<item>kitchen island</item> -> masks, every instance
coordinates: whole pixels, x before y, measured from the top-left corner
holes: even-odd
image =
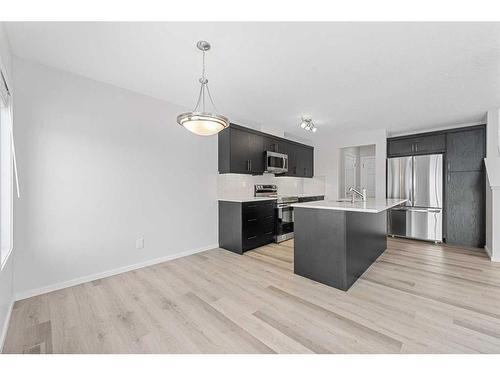
[[[295,233],[294,248],[294,273],[336,288],[347,291],[372,263],[385,251],[387,242],[387,210],[404,203],[406,199],[368,199],[364,201],[357,201],[353,203],[349,200],[335,201],[326,200],[313,202],[293,204],[294,212],[294,229]]]

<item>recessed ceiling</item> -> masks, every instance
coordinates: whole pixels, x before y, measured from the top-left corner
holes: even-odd
[[[187,107],[194,107],[200,74],[201,56],[195,45],[199,39],[207,40],[213,45],[207,56],[207,72],[215,102],[221,112],[231,119],[245,119],[261,125],[312,138],[321,135],[321,130],[371,129],[386,128],[390,132],[422,130],[443,126],[481,121],[489,108],[500,107],[500,23],[134,23],[42,23],[14,22],[6,25],[13,52],[16,56],[65,70]],[[303,114],[311,116],[319,129],[316,134],[307,134],[297,127]]]

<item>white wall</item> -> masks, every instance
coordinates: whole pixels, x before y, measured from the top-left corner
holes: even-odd
[[[338,192],[339,180],[341,178],[340,169],[340,157],[342,148],[350,147],[371,145],[375,144],[376,166],[376,198],[386,198],[386,129],[378,129],[380,130],[364,131],[357,133],[351,133],[347,131],[341,133],[333,132],[326,132],[319,137],[316,143],[315,154],[315,174],[319,177],[323,177],[325,181],[325,187],[326,199],[335,199],[339,198]]]
[[[494,108],[487,112],[487,158],[496,157],[500,157],[500,125],[499,127],[500,119],[500,108]]]
[[[147,263],[158,258],[171,257],[188,252],[217,246],[217,137],[197,137],[176,124],[176,115],[185,110],[162,101],[30,62],[15,59],[14,64],[16,99],[15,114],[18,160],[22,198],[15,204],[15,238],[16,244],[14,285],[17,297],[23,297],[104,274],[113,269],[126,269],[134,265]],[[145,237],[145,249],[135,249],[136,238]]]
[[[0,351],[1,351],[7,328],[8,321],[13,302],[13,251],[11,254],[0,273]],[[7,75],[6,79],[8,80],[9,87],[13,92],[12,83],[12,65],[10,48],[6,34],[2,23],[0,23],[0,65]]]
[[[486,244],[485,249],[492,260],[500,262],[500,231],[498,230],[500,223],[500,150],[500,121],[500,108],[495,108],[487,111],[487,157],[485,161],[487,174],[486,195]]]

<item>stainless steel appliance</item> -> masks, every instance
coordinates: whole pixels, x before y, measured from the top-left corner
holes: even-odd
[[[294,217],[292,204],[298,202],[298,196],[282,196],[278,195],[278,190],[276,185],[254,185],[254,197],[271,197],[276,198],[276,203],[275,207],[276,215],[275,242],[278,243],[290,239],[294,237]]]
[[[404,205],[394,208],[388,213],[388,231],[389,235],[420,239],[438,242],[442,242],[442,225],[443,217],[442,213],[443,201],[443,158],[442,154],[389,158],[387,165],[387,198],[405,198],[409,200]]]
[[[269,173],[273,173],[277,174],[284,173],[288,172],[288,155],[276,152],[267,151],[265,153],[265,171]]]

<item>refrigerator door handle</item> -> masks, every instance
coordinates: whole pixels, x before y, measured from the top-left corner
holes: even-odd
[[[443,210],[439,208],[420,208],[404,206],[400,206],[402,207],[395,207],[391,209],[394,211],[402,211],[419,212],[438,213],[439,213]]]
[[[425,208],[417,208],[411,207],[407,210],[413,212],[424,212],[433,213],[437,213],[441,212],[441,209]]]
[[[415,199],[416,181],[416,163],[417,161],[415,157],[413,157],[412,160],[412,183],[411,181],[412,189],[412,205],[416,204],[415,203]]]

